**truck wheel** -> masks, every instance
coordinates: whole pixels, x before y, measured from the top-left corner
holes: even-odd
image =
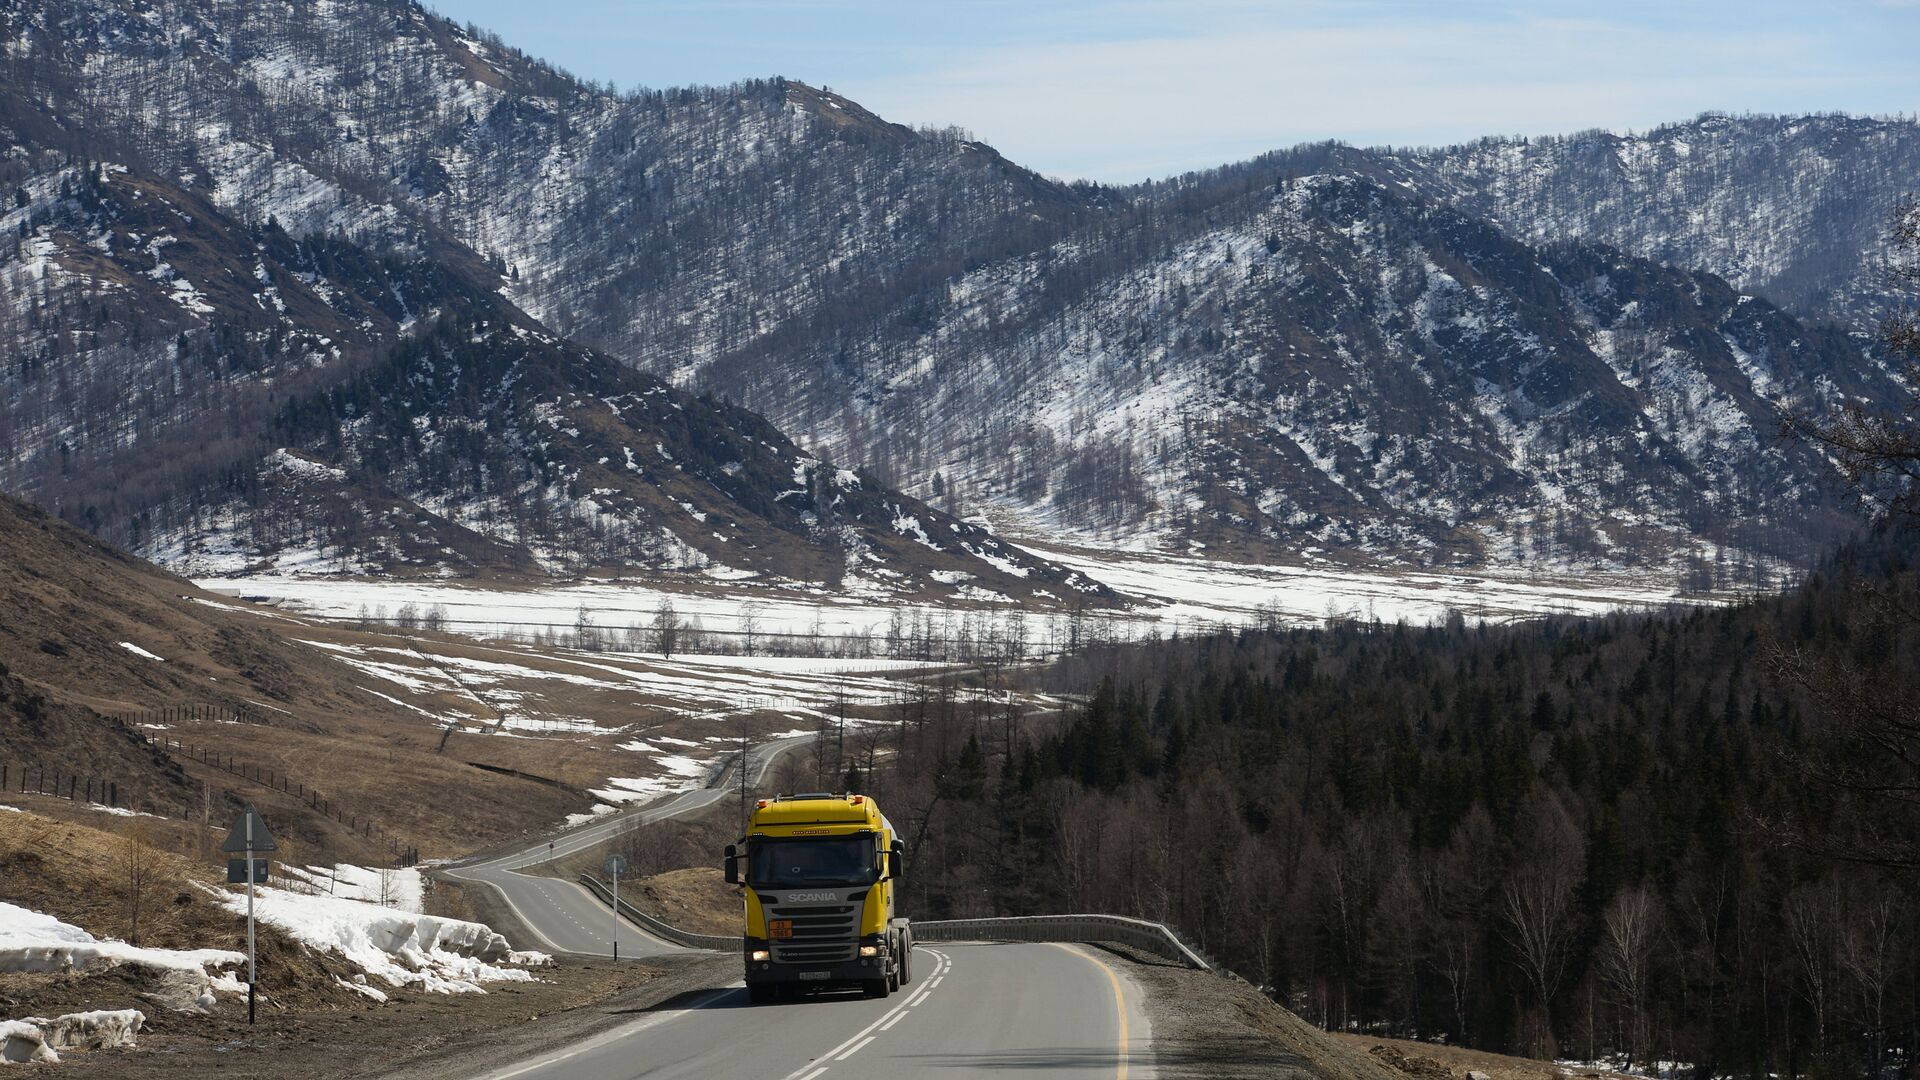
[[[863,985],[866,996],[871,998],[884,999],[889,996],[890,991],[887,978],[878,979],[865,981]]]
[[[896,967],[889,972],[886,981],[890,992],[898,992],[901,985],[900,970]]]
[[[754,1004],[765,1004],[774,1000],[776,985],[768,983],[748,983],[749,1001]]]
[[[912,949],[910,945],[900,952],[899,983],[905,985],[911,983],[911,969]]]

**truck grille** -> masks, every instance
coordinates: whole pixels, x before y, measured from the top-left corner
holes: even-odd
[[[768,909],[768,918],[789,919],[794,923],[792,939],[770,942],[775,962],[798,964],[835,962],[853,959],[856,953],[858,924],[861,904],[842,904],[826,905],[787,905]]]

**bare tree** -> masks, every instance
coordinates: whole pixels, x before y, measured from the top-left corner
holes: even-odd
[[[1856,897],[1854,908],[1843,920],[1839,940],[1841,966],[1858,998],[1857,1028],[1868,1033],[1871,1040],[1871,1075],[1884,1076],[1889,989],[1901,964],[1899,909],[1897,901],[1882,887],[1863,898]]]
[[[1618,1004],[1627,1014],[1627,1064],[1629,1068],[1645,1047],[1644,1010],[1652,952],[1657,938],[1658,908],[1646,886],[1635,886],[1616,895],[1605,910],[1599,949],[1599,967]]]
[[[158,872],[157,859],[152,847],[147,824],[136,819],[129,823],[120,855],[119,870],[125,892],[127,919],[127,941],[134,945],[140,944],[141,920],[147,904],[148,894],[154,887]]]
[[[1837,881],[1802,886],[1789,895],[1784,909],[1790,946],[1798,968],[1800,992],[1814,1018],[1817,1053],[1827,1049],[1838,971],[1838,923],[1842,916]]]
[[[1909,580],[1882,585],[1861,584],[1862,602],[1855,610],[1857,636],[1890,642],[1885,658],[1876,662],[1849,651],[1775,646],[1768,653],[1776,677],[1803,690],[1826,723],[1803,747],[1781,755],[1784,763],[1810,782],[1839,795],[1839,811],[1822,821],[1802,823],[1778,816],[1759,816],[1759,823],[1786,843],[1847,860],[1911,869],[1920,868],[1920,720],[1920,692],[1901,646],[1920,626],[1920,602]],[[1810,442],[1838,464],[1851,487],[1877,515],[1911,524],[1920,519],[1920,351],[1920,308],[1909,307],[1889,318],[1881,330],[1885,352],[1905,366],[1907,396],[1898,406],[1880,409],[1852,400],[1823,415],[1800,410],[1786,416],[1784,430]],[[1889,269],[1896,281],[1920,287],[1920,202],[1909,201],[1896,210]]]
[[[398,873],[393,867],[382,867],[377,870],[375,886],[375,903],[383,907],[394,907],[398,905],[401,893]]]
[[[671,597],[664,595],[655,610],[651,628],[656,648],[665,659],[670,659],[679,646],[683,625],[678,617]]]
[[[577,648],[589,651],[598,651],[600,647],[600,634],[588,608],[583,604],[578,607],[574,629],[574,643]]]
[[[757,641],[762,625],[765,605],[756,600],[749,600],[741,606],[739,620],[743,641],[744,654],[750,657],[757,654]]]
[[[1575,902],[1584,862],[1579,836],[1558,803],[1546,802],[1540,807],[1531,852],[1512,870],[1500,896],[1501,931],[1538,998],[1541,1014],[1540,1056],[1554,1057],[1555,1043],[1551,1002],[1568,962],[1569,946],[1577,930]]]

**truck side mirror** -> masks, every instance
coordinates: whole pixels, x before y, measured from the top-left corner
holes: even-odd
[[[729,844],[724,851],[724,878],[726,883],[736,885],[740,883],[739,878],[738,858],[736,846]]]
[[[900,840],[894,840],[891,845],[888,854],[888,878],[898,879],[904,877],[904,845]]]

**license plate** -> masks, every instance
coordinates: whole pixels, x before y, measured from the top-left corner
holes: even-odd
[[[802,980],[808,980],[823,981],[830,978],[830,972],[824,971],[804,971],[798,973],[798,978]]]
[[[793,922],[789,919],[775,919],[769,921],[769,938],[782,940],[791,939],[793,935]]]

